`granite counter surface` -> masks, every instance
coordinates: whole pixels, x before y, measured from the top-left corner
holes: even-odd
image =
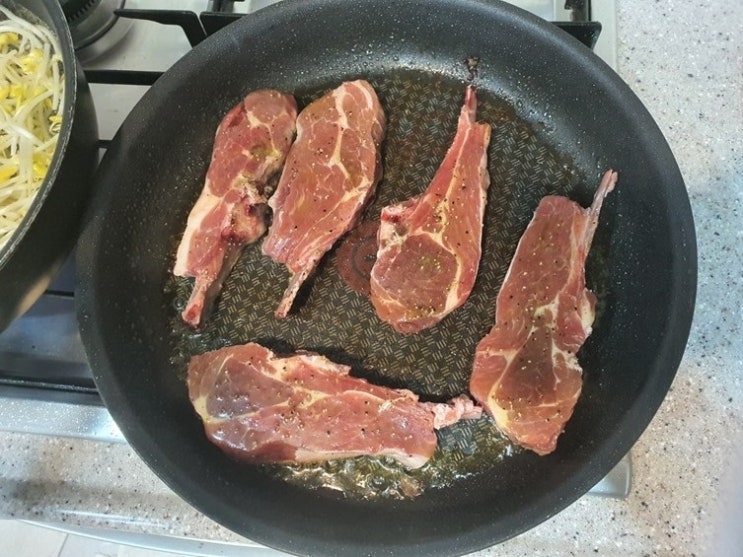
[[[699,258],[698,298],[689,343],[674,384],[656,416],[632,451],[634,473],[632,493],[625,501],[586,496],[541,525],[501,545],[473,554],[481,557],[505,555],[735,555],[725,549],[743,546],[741,527],[725,520],[739,516],[743,493],[743,421],[743,157],[743,3],[738,0],[702,1],[680,0],[618,0],[618,72],[643,101],[670,143],[688,188],[696,224]],[[238,542],[245,541],[203,516],[176,496],[156,478],[128,446],[0,432],[0,516]]]

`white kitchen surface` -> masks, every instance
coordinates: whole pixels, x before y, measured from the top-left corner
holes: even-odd
[[[44,527],[19,521],[7,520],[0,520],[0,557],[9,557],[172,557],[179,554],[134,547],[82,536],[69,534]]]

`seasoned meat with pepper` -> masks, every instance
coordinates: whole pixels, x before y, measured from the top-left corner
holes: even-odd
[[[260,90],[248,94],[243,101],[228,112],[217,129],[211,161],[207,172],[203,190],[192,209],[178,250],[173,272],[176,276],[195,277],[193,290],[182,316],[187,323],[195,327],[201,324],[205,311],[221,289],[221,284],[232,268],[243,246],[256,241],[265,233],[268,192],[266,187],[269,179],[281,168],[294,136],[297,114],[296,102],[291,95],[272,90]]]
[[[304,108],[297,119],[297,138],[290,151],[276,191],[269,204],[273,210],[273,223],[262,247],[263,253],[278,263],[286,265],[292,276],[275,314],[280,319],[287,315],[302,284],[313,271],[325,253],[330,250],[337,240],[354,226],[361,211],[373,194],[382,173],[380,149],[385,129],[385,116],[374,89],[364,80],[345,83]]]
[[[582,371],[576,355],[590,333],[594,318],[595,295],[586,289],[584,267],[596,228],[604,198],[615,186],[617,174],[609,170],[604,176],[590,208],[584,209],[566,197],[548,196],[541,201],[519,243],[496,302],[495,326],[477,345],[470,385],[470,393],[494,419],[497,427],[515,443],[542,455],[555,451],[558,437],[572,414],[582,388]]]
[[[349,375],[350,368],[333,362],[318,354],[303,352],[280,357],[258,343],[223,348],[192,357],[188,370],[188,389],[193,406],[202,419],[208,438],[228,454],[249,462],[314,462],[365,455],[390,456],[410,468],[419,468],[431,458],[437,445],[436,430],[463,419],[480,417],[481,411],[468,397],[460,397],[448,403],[421,403],[415,394],[406,390],[381,387]]]
[[[466,301],[474,285],[481,256],[481,242],[486,196],[490,181],[487,169],[487,150],[491,133],[490,125],[476,122],[477,101],[474,89],[470,85],[467,89],[454,140],[430,185],[421,196],[382,209],[377,258],[371,273],[371,300],[379,317],[401,333],[415,333],[436,324]]]

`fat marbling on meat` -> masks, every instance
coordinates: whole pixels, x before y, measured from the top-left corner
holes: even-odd
[[[185,231],[178,249],[173,272],[176,276],[195,277],[193,289],[182,315],[183,320],[195,327],[201,324],[205,310],[220,290],[222,282],[230,271],[244,245],[255,242],[265,233],[268,193],[267,184],[272,175],[279,170],[285,159],[295,132],[297,113],[296,102],[291,95],[272,90],[260,90],[249,94],[223,118],[216,132],[211,161],[207,172],[203,189],[189,215]]]
[[[476,122],[477,101],[475,91],[470,85],[467,89],[454,140],[427,190],[418,197],[382,209],[377,258],[371,273],[371,299],[379,318],[403,333],[415,333],[436,324],[466,301],[474,285],[481,256],[481,242],[486,196],[490,181],[487,169],[487,150],[491,133],[490,125]]]
[[[279,263],[286,265],[292,276],[276,312],[276,317],[282,318],[287,315],[300,287],[334,243],[354,226],[362,209],[373,194],[382,172],[380,149],[385,129],[385,116],[374,89],[367,81],[360,80],[345,83],[302,109],[297,121],[297,138],[290,151],[276,191],[269,204],[273,210],[273,223],[263,243],[263,253]]]
[[[349,375],[350,368],[314,353],[303,352],[281,357],[259,344],[250,343],[224,348],[192,357],[188,369],[188,390],[193,406],[201,418],[208,438],[228,454],[248,462],[314,462],[365,455],[392,457],[410,468],[418,468],[430,459],[437,446],[436,430],[462,419],[480,417],[481,411],[469,398],[462,396],[448,403],[423,403],[410,391],[377,386]]]
[[[572,414],[582,388],[582,371],[576,355],[590,333],[594,318],[595,296],[585,286],[585,263],[597,225],[603,200],[615,186],[617,174],[609,170],[604,176],[590,208],[585,209],[565,197],[547,196],[541,200],[531,221],[520,240],[496,302],[495,325],[477,346],[470,383],[470,393],[493,418],[497,427],[515,443],[542,455],[555,451],[558,437]]]

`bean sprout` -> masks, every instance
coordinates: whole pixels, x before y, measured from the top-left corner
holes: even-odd
[[[64,90],[60,52],[56,38],[47,28],[24,20],[0,5],[0,251],[5,246],[27,212],[46,175],[54,153],[61,127]]]

